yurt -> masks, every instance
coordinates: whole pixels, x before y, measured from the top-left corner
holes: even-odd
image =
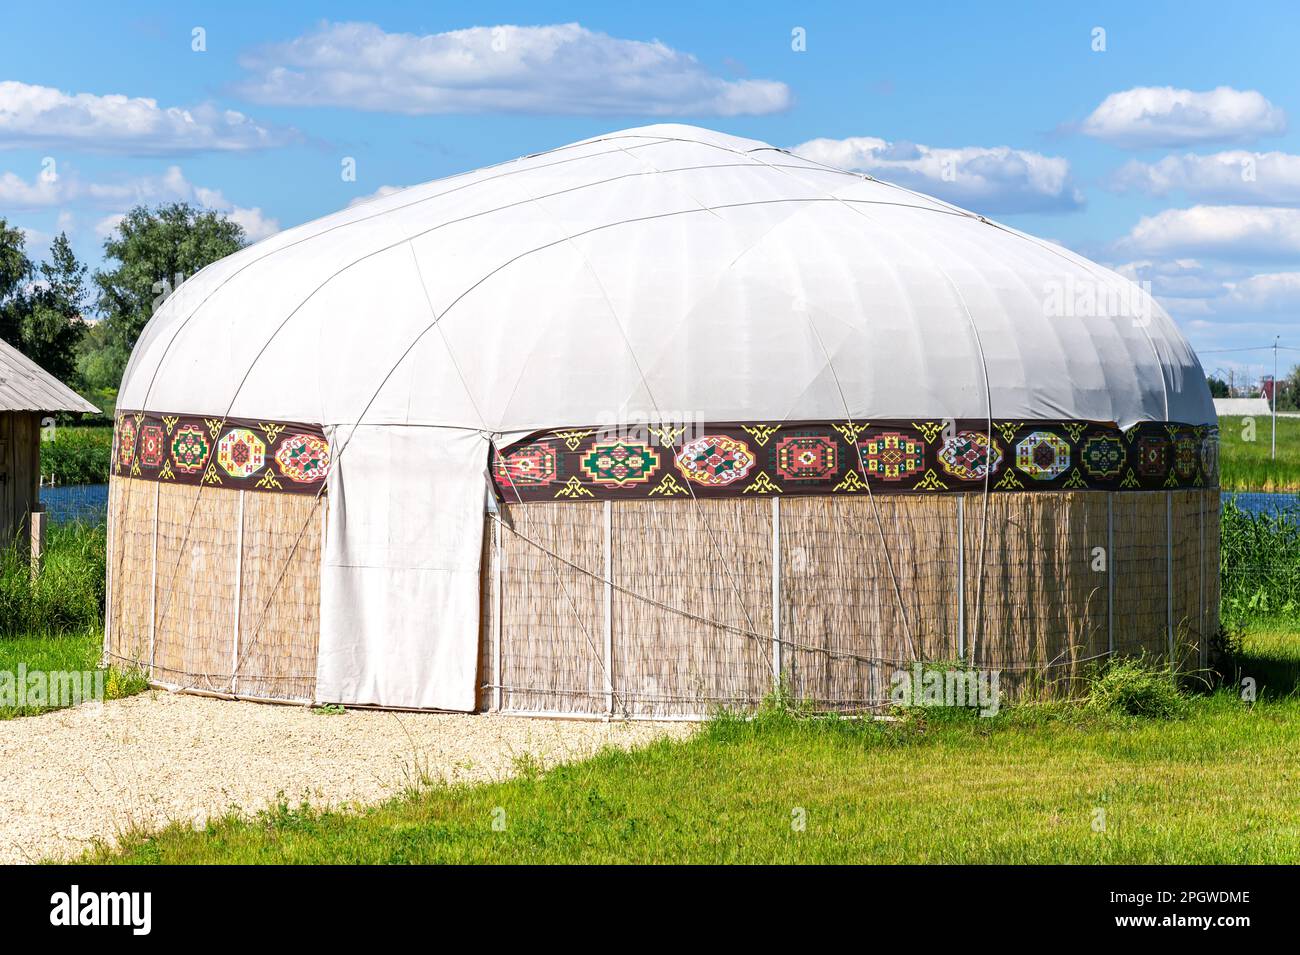
[[[689,126],[660,125],[617,132],[373,199],[260,242],[201,270],[160,306],[135,348],[119,397],[110,502],[107,658],[171,689],[258,700],[580,717],[688,719],[756,706],[776,688],[817,709],[867,713],[889,702],[892,675],[921,663],[997,671],[1006,689],[1068,685],[1091,662],[1133,653],[1195,667],[1218,623],[1217,421],[1200,363],[1168,315],[1134,284],[1064,248],[896,185],[815,163],[773,146]]]

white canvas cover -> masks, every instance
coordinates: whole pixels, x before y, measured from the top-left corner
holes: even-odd
[[[335,450],[330,512],[346,497],[347,520],[329,524],[322,594],[321,681],[348,702],[462,707],[469,690],[429,690],[470,673],[476,645],[466,541],[436,532],[443,526],[467,527],[481,516],[486,442],[471,454],[456,432],[511,436],[542,428],[684,418],[702,421],[907,418],[1089,419],[1127,426],[1145,419],[1214,424],[1214,410],[1196,356],[1163,309],[1127,280],[1064,249],[907,190],[813,163],[762,143],[684,125],[627,130],[378,198],[275,236],[205,268],[163,304],[136,346],[119,399],[120,408],[318,422],[328,427],[391,425]],[[357,564],[356,554],[376,555],[378,527],[400,489],[403,519],[429,536],[391,538],[374,566]],[[428,650],[429,659],[410,680],[383,673]],[[411,590],[409,574],[448,570],[438,587]]]
[[[332,447],[347,447],[331,476],[321,587],[322,639],[319,650],[316,694],[319,701],[471,711],[475,706],[476,652],[479,629],[479,576],[482,542],[483,464],[487,454],[487,439],[476,431],[364,425],[333,427],[329,434]],[[419,469],[391,466],[401,461],[420,461]]]

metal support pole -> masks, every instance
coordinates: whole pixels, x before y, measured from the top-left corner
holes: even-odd
[[[232,672],[230,690],[231,695],[237,695],[237,682],[239,666],[242,575],[242,550],[244,522],[245,490],[239,490],[236,546],[234,608],[234,621],[232,655]]]
[[[957,656],[959,660],[964,660],[966,653],[965,611],[964,520],[964,494],[958,494],[957,499],[957,599],[958,639]]]
[[[1206,514],[1206,496],[1203,492],[1200,496],[1199,517],[1199,546],[1198,567],[1199,589],[1199,638],[1200,664],[1203,669],[1208,665],[1208,637],[1206,633],[1205,616],[1205,536]]]
[[[501,618],[503,570],[502,566],[501,523],[499,516],[493,523],[493,586],[492,609],[492,710],[499,712],[502,704],[501,673],[502,649],[502,623]]]
[[[1167,510],[1166,533],[1167,596],[1167,619],[1169,658],[1171,669],[1175,666],[1174,656],[1175,650],[1174,642],[1173,601],[1173,506],[1172,492],[1166,492]]]
[[[1277,336],[1273,347],[1274,357],[1274,373],[1271,390],[1272,404],[1271,460],[1276,460],[1277,401],[1279,388],[1278,375],[1278,344],[1281,336]]]
[[[613,696],[613,645],[612,630],[613,626],[612,611],[613,588],[612,581],[612,502],[607,499],[604,503],[603,528],[604,579],[603,591],[604,615],[604,690],[606,716],[612,715],[614,707]]]
[[[1113,505],[1115,492],[1107,491],[1107,548],[1108,602],[1108,655],[1113,656],[1115,649],[1114,616],[1115,574],[1114,527]]]
[[[780,690],[782,675],[781,618],[781,593],[780,584],[782,564],[781,557],[780,512],[780,498],[775,496],[772,499],[772,577],[771,600],[772,628],[772,674],[774,687]]]
[[[159,531],[159,511],[161,482],[154,482],[155,494],[152,529],[150,599],[148,637],[149,679],[154,677],[156,637],[157,559]]]

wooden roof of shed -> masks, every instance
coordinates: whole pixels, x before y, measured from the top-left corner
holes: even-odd
[[[55,411],[96,413],[100,410],[77,394],[7,342],[0,341],[0,411]]]

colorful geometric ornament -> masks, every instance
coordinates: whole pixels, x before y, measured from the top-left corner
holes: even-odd
[[[165,438],[162,426],[158,424],[146,424],[140,428],[140,462],[147,467],[155,468],[161,465],[165,456]]]
[[[1199,450],[1197,438],[1191,433],[1184,431],[1178,435],[1174,442],[1174,468],[1179,478],[1185,481],[1191,480],[1195,475],[1199,458]]]
[[[745,477],[755,464],[755,456],[744,442],[724,435],[705,435],[684,445],[676,456],[675,463],[680,472],[690,481],[708,487],[721,487],[729,485]]]
[[[579,461],[580,468],[594,484],[617,487],[633,486],[648,483],[661,464],[659,454],[647,444],[633,440],[597,441],[591,446]]]
[[[180,471],[190,474],[200,471],[206,462],[211,450],[211,446],[204,430],[194,425],[186,425],[179,428],[173,436],[171,447],[172,460]]]
[[[884,432],[872,436],[859,445],[862,464],[869,476],[885,481],[894,482],[920,475],[925,469],[925,455],[923,445],[911,437],[900,432]]]
[[[976,431],[961,431],[945,439],[939,454],[939,462],[944,471],[956,478],[967,481],[983,480],[986,474],[990,476],[998,471],[1003,459],[1002,449],[996,441],[990,441],[986,434]]]
[[[1045,431],[1034,431],[1020,441],[1016,448],[1016,464],[1019,469],[1033,479],[1042,481],[1055,479],[1070,467],[1070,448],[1067,442],[1055,434]]]
[[[118,435],[117,458],[121,468],[129,468],[134,458],[137,433],[137,426],[133,417],[126,415],[119,419],[118,428]]]
[[[323,480],[329,469],[329,453],[328,444],[325,439],[315,435],[296,433],[285,436],[275,453],[275,460],[282,475],[297,483],[310,483]]]
[[[1081,460],[1086,471],[1094,478],[1108,480],[1119,476],[1125,463],[1126,458],[1124,446],[1120,438],[1112,435],[1093,435],[1088,438],[1081,451]]]
[[[1141,437],[1137,444],[1137,469],[1139,474],[1148,477],[1164,477],[1169,469],[1168,457],[1169,443],[1166,439],[1150,436]]]
[[[838,463],[836,443],[826,437],[811,435],[791,435],[783,438],[777,442],[774,451],[775,468],[779,477],[792,481],[806,481],[827,480],[835,475]]]
[[[265,463],[265,453],[266,447],[264,441],[250,430],[243,428],[236,428],[227,432],[221,439],[218,446],[217,461],[225,472],[233,478],[248,478],[261,469]]]
[[[508,489],[512,487],[535,487],[549,485],[558,478],[558,459],[555,446],[548,442],[537,442],[506,451],[497,456],[494,463],[494,472],[499,484]]]

